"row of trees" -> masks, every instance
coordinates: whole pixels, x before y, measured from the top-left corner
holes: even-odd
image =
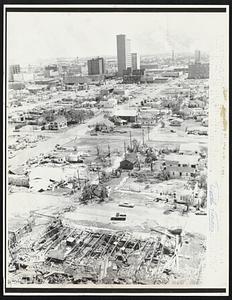
[[[68,109],[70,110],[65,109],[61,109],[58,113],[53,110],[46,111],[43,116],[44,119],[46,123],[54,121],[58,116],[62,116],[66,117],[68,125],[69,124],[78,124],[83,123],[86,119],[91,118],[94,114],[95,113],[91,110],[77,109]]]
[[[94,114],[92,110],[84,110],[80,109],[76,110],[75,109],[73,110],[69,110],[64,112],[64,115],[67,119],[68,124],[78,124],[83,123],[86,119],[91,118]]]

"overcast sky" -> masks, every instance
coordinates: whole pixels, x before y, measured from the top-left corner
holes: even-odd
[[[196,49],[208,52],[217,33],[223,25],[225,21],[225,14],[190,13],[186,14],[182,13],[108,13],[20,13],[12,12],[7,14],[7,38],[8,62],[24,64],[27,63],[36,63],[41,59],[50,59],[60,57],[79,57],[105,55],[116,55],[116,34],[126,34],[131,40],[131,50],[143,54],[155,54],[165,52],[171,52],[173,48],[177,52],[192,52]]]

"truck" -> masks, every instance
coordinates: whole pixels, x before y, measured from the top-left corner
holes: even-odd
[[[118,213],[117,211],[116,215],[110,218],[111,221],[125,221],[126,219],[126,214]]]

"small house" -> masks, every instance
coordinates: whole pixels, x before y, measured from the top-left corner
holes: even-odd
[[[123,159],[120,163],[120,168],[126,170],[132,170],[137,163],[138,163],[138,159],[136,154],[134,153],[130,153],[125,156],[124,161]]]
[[[136,122],[137,120],[137,118],[138,114],[136,110],[129,110],[121,109],[123,110],[119,110],[114,113],[114,116],[117,117],[121,118],[122,119],[127,121],[128,122]]]

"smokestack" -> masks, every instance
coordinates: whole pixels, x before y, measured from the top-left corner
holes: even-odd
[[[174,63],[175,59],[174,50],[172,50],[172,63]]]
[[[200,63],[201,59],[201,55],[200,50],[195,50],[195,64]]]

